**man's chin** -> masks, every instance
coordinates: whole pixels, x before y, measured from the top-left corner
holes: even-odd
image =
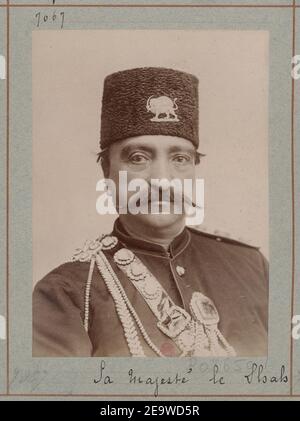
[[[150,214],[140,214],[130,217],[133,218],[133,217],[137,220],[150,227],[157,228],[164,228],[179,222],[179,221],[184,219],[184,215],[174,214],[154,214],[148,213]]]

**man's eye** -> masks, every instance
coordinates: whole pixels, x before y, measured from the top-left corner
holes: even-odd
[[[134,154],[129,157],[129,161],[135,164],[141,164],[147,162],[147,157],[141,154],[136,154],[138,153]]]
[[[177,162],[175,163],[183,164],[191,162],[191,158],[190,156],[182,155],[178,155],[173,158],[173,161]]]

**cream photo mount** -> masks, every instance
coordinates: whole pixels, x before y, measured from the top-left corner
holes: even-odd
[[[257,397],[288,396],[300,394],[300,386],[297,374],[300,351],[300,345],[291,339],[291,328],[292,310],[299,308],[299,292],[293,283],[292,265],[293,233],[291,216],[293,207],[291,154],[295,140],[300,135],[295,116],[299,114],[299,95],[294,97],[295,101],[292,108],[292,98],[297,90],[297,80],[292,91],[290,72],[291,54],[293,42],[292,9],[286,8],[248,10],[240,8],[198,8],[173,8],[171,16],[168,9],[155,10],[150,8],[86,8],[65,10],[64,30],[67,38],[72,36],[72,31],[133,30],[230,31],[267,31],[269,38],[269,78],[268,105],[269,139],[269,239],[270,282],[269,305],[269,349],[267,358],[259,359],[234,358],[226,359],[176,359],[176,370],[172,358],[161,359],[99,358],[33,358],[31,349],[32,333],[31,323],[32,305],[31,297],[33,272],[32,263],[32,201],[34,197],[32,190],[32,143],[35,127],[32,128],[32,83],[32,31],[59,30],[50,26],[36,28],[35,18],[38,8],[10,8],[10,57],[14,58],[10,68],[9,81],[14,87],[9,96],[10,110],[9,130],[10,148],[10,240],[9,259],[10,267],[9,290],[9,312],[7,336],[9,352],[4,369],[8,376],[8,387],[4,385],[3,396],[8,390],[11,395],[33,396],[134,397],[162,397],[183,398],[252,396]],[[299,15],[298,10],[296,14],[298,29]],[[278,26],[278,19],[285,24]],[[295,124],[293,133],[291,124]]]

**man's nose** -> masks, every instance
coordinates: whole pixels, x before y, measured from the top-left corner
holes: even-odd
[[[167,160],[163,158],[159,158],[154,161],[151,166],[151,179],[164,179],[171,180],[172,175],[171,172],[168,160]]]

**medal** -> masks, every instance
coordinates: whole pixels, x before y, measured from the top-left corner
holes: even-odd
[[[102,249],[105,250],[109,250],[113,248],[117,245],[118,241],[118,240],[115,236],[105,235],[100,238],[100,241],[102,245]]]
[[[114,260],[117,264],[118,265],[122,266],[126,266],[130,264],[134,259],[135,256],[134,255],[131,251],[125,248],[123,248],[119,250],[114,254]]]
[[[196,320],[205,325],[217,325],[219,321],[219,315],[215,306],[213,302],[206,296],[199,292],[194,292],[191,300],[190,305],[191,311]]]

